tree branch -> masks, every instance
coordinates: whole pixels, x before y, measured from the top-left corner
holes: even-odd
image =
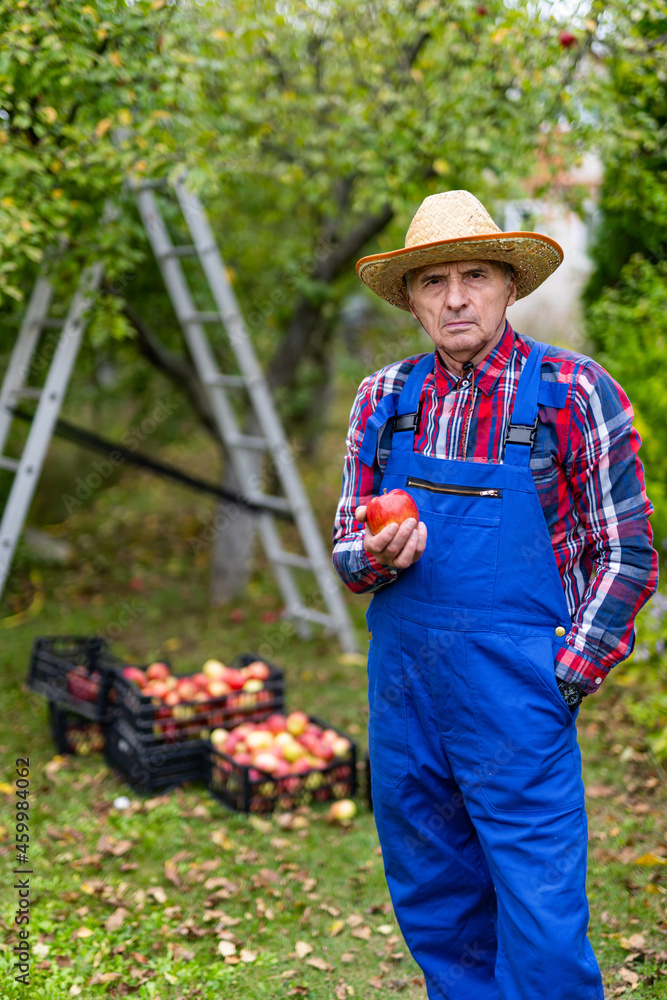
[[[202,387],[194,367],[187,357],[171,351],[162,344],[152,327],[142,318],[132,304],[124,300],[123,313],[137,333],[137,344],[148,361],[167,374],[189,398],[195,410],[207,429],[218,442],[220,439],[208,399]]]

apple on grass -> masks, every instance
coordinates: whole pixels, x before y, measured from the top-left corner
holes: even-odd
[[[330,822],[335,822],[342,823],[349,822],[356,814],[356,806],[353,800],[349,799],[342,799],[331,804],[328,813],[328,818]]]
[[[403,490],[399,489],[394,489],[374,497],[367,503],[366,519],[369,529],[374,535],[390,524],[395,523],[400,524],[409,518],[413,518],[419,523],[419,511],[412,496]]]

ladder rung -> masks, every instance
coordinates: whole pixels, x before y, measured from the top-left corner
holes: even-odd
[[[227,443],[232,447],[262,451],[268,449],[268,443],[265,438],[254,436],[239,434],[235,434],[227,438]]]
[[[312,565],[311,561],[308,557],[280,549],[277,553],[273,554],[272,559],[277,562],[298,568],[311,569]]]
[[[272,508],[277,511],[292,513],[292,509],[288,501],[283,497],[260,494],[253,495],[247,494],[246,496],[248,501]]]
[[[204,324],[213,323],[218,323],[222,322],[222,318],[219,312],[204,312],[196,312],[183,317],[182,321],[185,323],[200,323]]]
[[[64,326],[65,320],[51,317],[47,317],[40,322],[39,325],[42,329],[58,328],[62,328]]]
[[[43,389],[36,387],[25,387],[21,389],[15,394],[19,397],[39,399],[42,394]]]
[[[135,190],[139,192],[148,190],[162,189],[168,187],[168,182],[166,178],[160,178],[158,179],[146,180],[136,186]]]
[[[160,253],[159,257],[164,259],[193,256],[197,256],[197,248],[193,245],[182,245],[180,246],[172,246]]]
[[[218,387],[241,388],[245,387],[246,382],[243,376],[235,375],[213,374],[207,376],[204,380],[205,384],[213,387],[220,386]]]
[[[19,466],[19,461],[5,456],[0,456],[0,469],[4,469],[10,471],[16,471]]]
[[[300,607],[299,610],[292,613],[292,617],[296,619],[304,619],[319,624],[330,627],[335,627],[335,622],[332,616],[324,612],[321,612],[311,608]]]

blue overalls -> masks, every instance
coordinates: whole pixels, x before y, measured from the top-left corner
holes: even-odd
[[[529,465],[533,428],[537,420],[541,359],[548,345],[535,343],[520,376],[503,464],[445,460],[414,453],[414,427],[424,380],[433,368],[433,354],[418,361],[397,400],[397,422],[382,488],[401,488],[413,495],[429,534],[422,558],[374,596],[366,616],[371,634],[369,658],[369,746],[374,810],[390,894],[406,942],[425,975],[429,1000],[603,1000],[601,976],[587,936],[588,909],[585,891],[587,827],[574,717],[559,693],[554,672],[555,653],[571,623],[548,531]]]

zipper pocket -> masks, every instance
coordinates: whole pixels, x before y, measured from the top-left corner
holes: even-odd
[[[437,493],[467,497],[502,498],[502,490],[497,488],[469,487],[460,485],[430,482],[426,480],[408,477],[405,485]]]

